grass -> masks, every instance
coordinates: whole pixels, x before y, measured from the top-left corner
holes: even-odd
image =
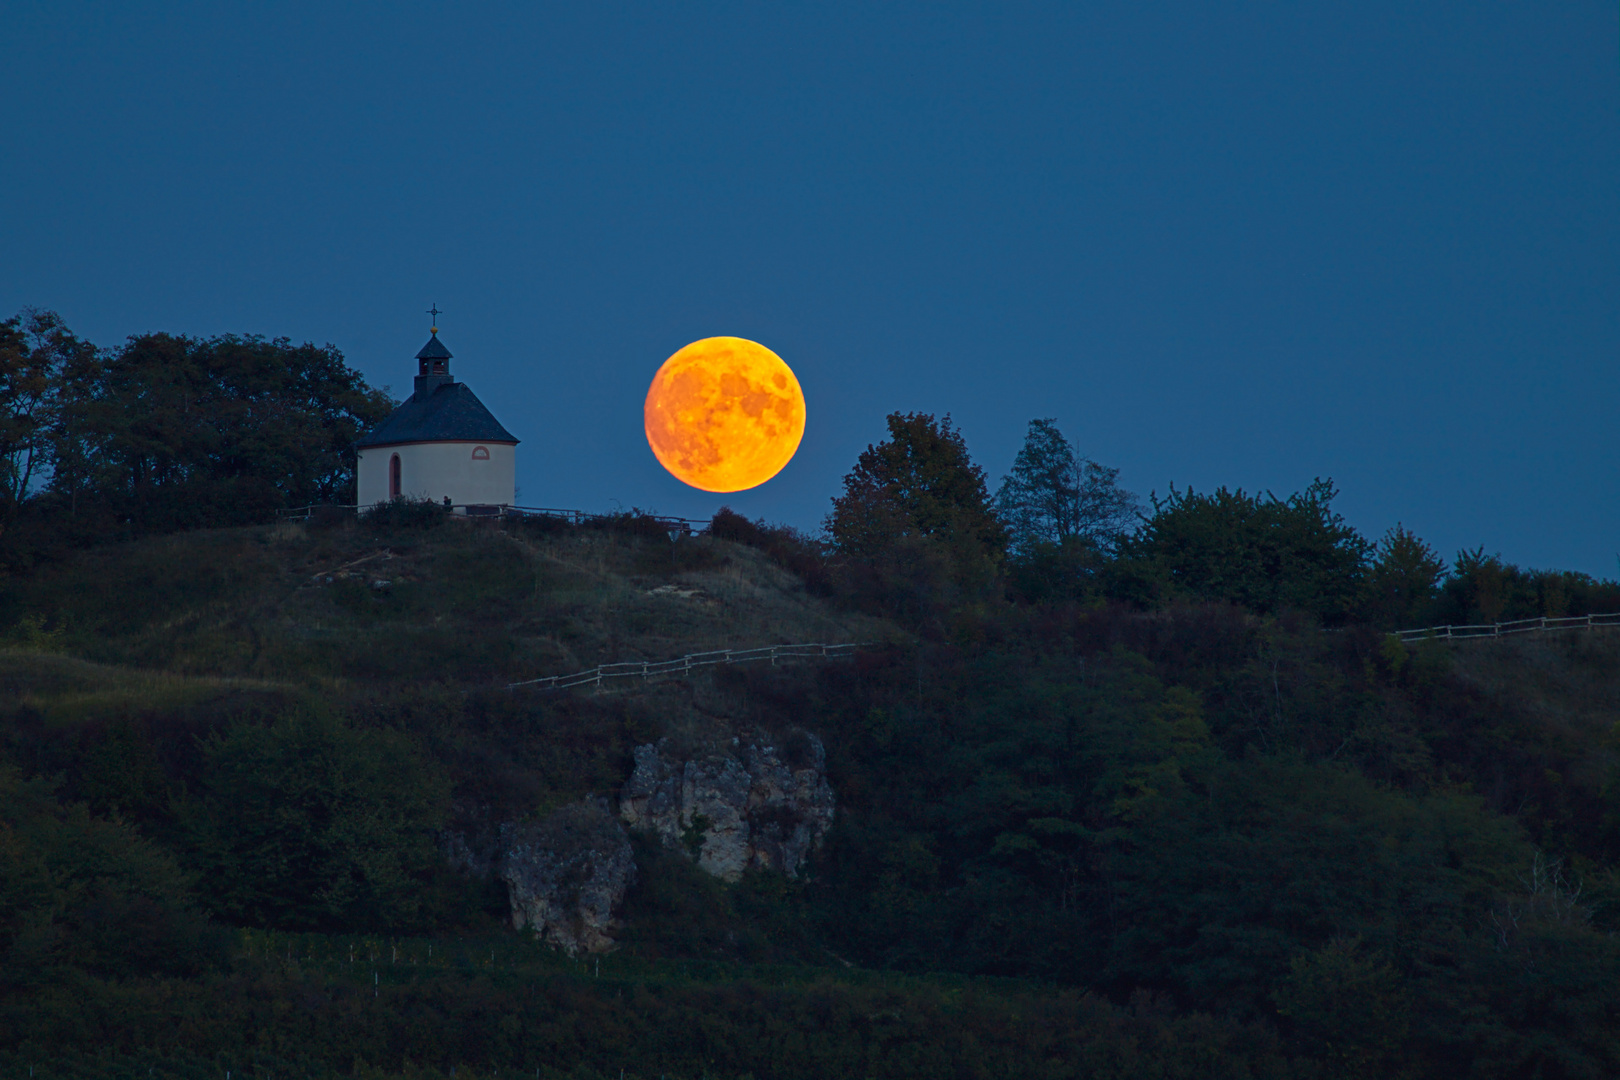
[[[74,657],[17,648],[0,649],[0,700],[14,709],[31,711],[51,727],[69,727],[142,713],[182,713],[223,697],[260,696],[281,697],[297,691],[291,684],[236,677],[198,676],[114,666]]]
[[[356,523],[323,530],[294,525],[194,532],[92,550],[0,585],[0,624],[12,645],[108,665],[204,676],[267,680],[448,681],[477,684],[566,672],[620,660],[661,660],[693,651],[797,642],[867,640],[891,635],[872,620],[835,610],[806,592],[801,582],[754,549],[706,538],[640,537],[587,528],[532,529],[454,522],[430,529],[378,531]]]

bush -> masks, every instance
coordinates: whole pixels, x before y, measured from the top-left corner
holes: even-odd
[[[360,522],[378,531],[434,529],[446,522],[449,512],[443,505],[424,498],[399,497],[370,507],[360,513]]]
[[[199,858],[209,871],[211,904],[236,923],[299,929],[352,928],[371,930],[410,927],[425,919],[422,890],[438,863],[434,837],[448,813],[448,784],[440,771],[425,764],[407,738],[389,731],[357,728],[325,715],[305,713],[287,717],[270,726],[240,724],[205,743],[207,794],[199,826]]]
[[[666,544],[671,542],[671,529],[666,520],[638,509],[588,518],[582,528],[632,538]]]
[[[170,854],[139,837],[129,826],[93,818],[82,804],[59,805],[48,781],[23,781],[16,769],[0,765],[0,992],[36,983],[67,967],[110,976],[194,975],[223,961],[224,940],[189,900],[190,881]]]
[[[1234,603],[1263,614],[1287,608],[1306,611],[1325,621],[1344,621],[1359,599],[1372,546],[1330,508],[1336,493],[1330,480],[1319,480],[1285,500],[1221,488],[1210,494],[1171,491],[1166,500],[1153,499],[1154,512],[1139,532],[1124,544],[1124,577],[1134,574],[1156,584],[1159,599],[1179,596]]]
[[[1581,572],[1529,570],[1504,562],[1499,555],[1486,555],[1482,548],[1460,551],[1434,603],[1426,609],[1429,624],[1482,624],[1542,617],[1572,617],[1620,611],[1620,583],[1595,579]]]
[[[779,565],[801,579],[812,595],[831,596],[836,590],[826,561],[817,543],[788,526],[769,526],[762,521],[754,522],[735,512],[728,506],[722,506],[712,519],[709,528],[709,535],[715,538],[752,547],[763,552]]]

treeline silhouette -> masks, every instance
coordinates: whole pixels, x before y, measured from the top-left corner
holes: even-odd
[[[54,312],[27,311],[0,323],[0,540],[0,554],[16,566],[80,545],[184,529],[229,526],[264,521],[278,508],[352,500],[355,440],[389,413],[394,403],[347,365],[338,349],[237,334],[201,339],[156,332],[135,336],[116,349],[101,349],[77,337]]]

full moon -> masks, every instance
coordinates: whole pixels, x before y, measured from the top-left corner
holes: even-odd
[[[712,337],[693,342],[669,357],[654,376],[645,401],[644,418],[647,439],[656,458],[671,474],[690,486],[709,492],[734,492],[758,486],[775,476],[793,457],[802,439],[806,417],[805,399],[794,373],[773,351],[755,342],[735,337]]]

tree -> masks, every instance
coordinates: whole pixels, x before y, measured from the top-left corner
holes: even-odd
[[[879,555],[903,538],[935,538],[988,553],[999,552],[1005,545],[1005,531],[992,510],[982,469],[973,463],[962,435],[952,427],[948,414],[942,422],[929,414],[895,412],[886,417],[891,439],[865,449],[854,468],[844,479],[844,494],[836,499],[825,526],[835,548],[841,553],[859,556]]]
[[[28,990],[63,968],[75,967],[96,973],[147,978],[160,974],[192,974],[223,961],[226,942],[193,906],[190,880],[171,854],[120,821],[94,818],[83,804],[60,804],[54,779],[25,779],[14,765],[0,763],[0,1000],[12,989]]]
[[[95,356],[95,347],[74,337],[56,313],[31,309],[0,323],[0,529],[14,517],[38,480],[46,475],[52,463],[53,435],[59,418],[64,375]]]
[[[1041,545],[1061,546],[1078,540],[1104,551],[1111,550],[1135,520],[1140,505],[1135,496],[1117,485],[1118,470],[1097,464],[1079,455],[1056,427],[1055,419],[1031,420],[1024,445],[996,495],[996,509],[1009,534],[1011,551],[1019,555],[1030,555]]]
[[[334,346],[292,345],[289,340],[230,335],[202,340],[164,334],[132,337],[121,350],[64,372],[51,489],[77,505],[84,500],[95,501],[143,530],[238,524],[256,519],[272,508],[351,500],[354,468],[353,441],[392,409],[388,396],[368,386]]]
[[[1235,603],[1261,614],[1287,607],[1305,611],[1324,619],[1344,619],[1360,594],[1371,545],[1330,508],[1337,493],[1330,480],[1319,479],[1286,500],[1220,488],[1208,495],[1172,489],[1166,500],[1153,499],[1154,513],[1124,547],[1128,570],[1166,592]]]
[[[1620,611],[1620,582],[1595,579],[1585,573],[1525,568],[1504,562],[1499,554],[1486,555],[1483,546],[1460,550],[1424,617],[1432,624],[1479,624],[1542,617],[1553,618]]]
[[[1398,523],[1380,540],[1367,575],[1368,596],[1365,613],[1369,621],[1389,629],[1414,628],[1437,593],[1439,584],[1446,574],[1446,564],[1431,547]]]
[[[433,838],[448,809],[449,789],[443,775],[423,761],[407,738],[388,731],[357,728],[325,715],[294,715],[268,727],[242,722],[203,745],[207,766],[206,816],[200,826],[202,857],[208,867],[212,902],[226,917],[239,922],[302,929],[403,927],[419,921],[425,906],[423,882],[438,864]]]

